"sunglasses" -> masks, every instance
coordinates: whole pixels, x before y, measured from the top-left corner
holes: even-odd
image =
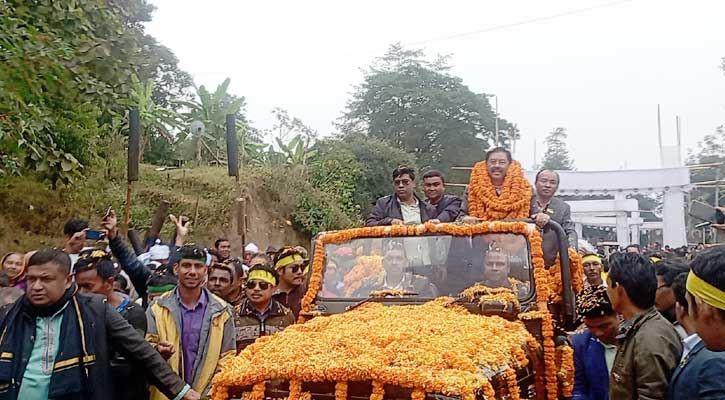
[[[288,266],[284,268],[290,268],[290,269],[293,273],[297,273],[303,271],[304,271],[305,266],[303,265],[296,265],[292,266]]]
[[[250,280],[252,281],[247,281],[245,285],[246,288],[251,290],[255,288],[258,285],[261,290],[267,290],[270,286],[269,282],[254,280]]]

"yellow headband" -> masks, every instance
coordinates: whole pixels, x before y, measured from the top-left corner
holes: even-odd
[[[278,269],[284,267],[293,263],[299,261],[303,260],[303,257],[299,254],[293,254],[279,260],[275,265],[275,268]]]
[[[596,255],[590,254],[592,255],[588,255],[582,258],[582,263],[590,262],[591,261],[595,261],[599,263],[600,264],[602,264],[602,261],[600,257]]]
[[[650,260],[653,264],[658,262],[662,261],[662,259],[656,256],[652,256],[651,255]]]
[[[276,281],[274,275],[267,271],[261,270],[254,270],[249,273],[247,280],[249,281],[254,280],[258,280],[266,282],[272,285],[276,285]]]
[[[708,283],[700,278],[691,271],[690,271],[687,278],[686,287],[691,294],[700,298],[707,304],[721,310],[725,310],[725,292],[724,292]]]

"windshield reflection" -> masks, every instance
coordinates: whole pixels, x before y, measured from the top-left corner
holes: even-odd
[[[371,291],[396,289],[418,293],[420,297],[456,296],[463,290],[478,283],[491,287],[504,287],[512,289],[521,300],[528,297],[530,292],[531,272],[530,259],[525,237],[515,234],[489,234],[470,237],[444,236],[354,239],[347,243],[325,246],[326,266],[323,288],[318,296],[325,298],[366,298]]]

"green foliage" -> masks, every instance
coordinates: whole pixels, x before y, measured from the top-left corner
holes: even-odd
[[[688,160],[688,164],[701,164],[724,163],[720,165],[702,169],[691,170],[691,182],[695,183],[700,182],[709,182],[725,179],[725,126],[718,126],[714,133],[706,135],[702,141],[698,142],[698,147],[695,153],[689,155]],[[690,193],[690,198],[714,205],[715,203],[716,187],[695,187]],[[725,206],[725,191],[721,187],[720,192],[719,206]]]
[[[570,156],[566,144],[566,140],[568,135],[565,128],[558,127],[548,134],[545,140],[547,148],[541,167],[542,169],[563,170],[574,170],[574,161]]]
[[[413,155],[422,167],[435,167],[444,171],[455,165],[470,165],[480,160],[485,150],[491,146],[494,135],[495,117],[486,96],[474,93],[462,83],[461,79],[450,74],[446,57],[440,57],[433,62],[425,61],[423,51],[405,49],[398,44],[391,46],[387,53],[376,61],[366,74],[364,81],[356,90],[341,121],[340,128],[344,133],[362,133],[385,140],[392,145]],[[505,120],[499,120],[500,129],[505,131],[514,127]],[[507,143],[508,137],[504,137],[503,145]]]
[[[132,93],[132,75],[138,75],[142,81],[159,78],[160,84],[154,88],[154,98],[167,102],[169,97],[180,95],[190,76],[177,69],[177,61],[171,52],[144,34],[142,23],[150,20],[151,6],[143,0],[92,0],[59,2],[50,0],[32,1],[4,1],[0,4],[0,96],[0,175],[20,174],[38,171],[53,183],[72,183],[84,167],[95,161],[103,150],[98,148],[114,114],[123,114],[119,101]]]
[[[236,115],[236,128],[244,154],[253,149],[254,140],[249,137],[250,130],[244,114],[245,101],[244,97],[238,97],[228,93],[230,79],[228,78],[218,86],[214,92],[209,92],[205,86],[195,87],[197,98],[192,101],[177,101],[176,104],[188,108],[187,112],[182,115],[188,127],[194,121],[200,121],[204,126],[203,130],[192,132],[182,131],[179,136],[179,141],[192,143],[186,146],[187,151],[193,150],[193,158],[198,166],[203,161],[208,162],[212,161],[219,164],[226,163],[226,114],[232,114]]]
[[[341,201],[345,210],[358,213],[357,217],[361,221],[366,217],[375,201],[381,197],[392,193],[392,171],[399,165],[415,166],[415,160],[413,156],[392,146],[383,140],[362,135],[349,134],[340,137],[323,140],[316,144],[318,155],[311,164],[320,169],[321,173],[317,172],[316,184],[338,194],[341,199],[351,199],[352,203]],[[337,179],[340,189],[332,190],[325,185]],[[353,195],[348,195],[349,189],[354,187]]]

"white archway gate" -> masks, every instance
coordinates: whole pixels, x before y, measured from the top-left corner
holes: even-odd
[[[627,195],[657,193],[663,193],[663,243],[675,247],[686,245],[685,204],[685,193],[691,189],[689,168],[685,167],[675,167],[673,168],[603,171],[557,171],[560,175],[561,181],[558,194],[564,196],[609,195],[614,197],[613,203],[594,203],[575,205],[580,201],[572,201],[569,205],[583,213],[582,218],[592,218],[591,223],[595,222],[598,217],[611,218],[600,222],[608,224],[613,221],[616,225],[618,242],[624,246],[632,242],[633,237],[639,237],[639,230],[643,223],[639,217],[639,211],[631,210],[632,204],[626,197]],[[527,171],[526,176],[533,183],[537,171]],[[631,217],[626,216],[626,212],[631,212]],[[607,213],[616,214],[611,216]]]

